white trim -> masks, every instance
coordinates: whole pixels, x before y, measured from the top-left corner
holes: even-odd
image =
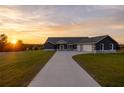
[[[86,52],[92,52],[93,50],[93,45],[91,44],[82,44],[81,47],[81,51],[86,51],[84,52],[88,51]]]
[[[100,43],[100,50],[103,51],[106,49],[104,48],[104,46],[105,48],[104,43]]]
[[[77,49],[75,50],[79,51],[83,50],[81,49],[81,45],[79,44],[77,44]]]
[[[92,51],[94,51],[96,46],[94,45],[96,44],[92,44]]]
[[[114,44],[112,43],[108,44],[111,45],[111,49],[109,50],[114,50]]]
[[[59,45],[59,50],[65,50],[64,47],[64,45]]]
[[[114,44],[112,42],[112,50],[114,50]]]
[[[97,43],[101,41],[107,37],[111,37],[107,35],[106,36],[94,43]]]

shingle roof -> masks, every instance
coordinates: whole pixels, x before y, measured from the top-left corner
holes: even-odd
[[[106,35],[102,36],[92,37],[88,38],[90,37],[49,37],[46,42],[50,42],[55,44],[56,43],[61,40],[66,41],[68,43],[89,43],[87,44],[91,43],[95,43],[101,40],[106,37],[108,36]]]
[[[88,37],[49,37],[46,42],[56,43],[61,40],[66,41],[68,43],[76,43],[83,39],[88,39]]]
[[[109,35],[103,35],[105,36],[101,36],[91,37],[86,40],[83,40],[83,39],[78,42],[79,43],[89,43],[87,44],[92,43],[96,43],[100,41]]]

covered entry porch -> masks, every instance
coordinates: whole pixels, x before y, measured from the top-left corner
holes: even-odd
[[[61,51],[70,51],[77,50],[77,45],[75,44],[56,44],[55,47],[56,50]]]

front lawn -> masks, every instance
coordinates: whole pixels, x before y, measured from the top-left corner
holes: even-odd
[[[116,53],[114,54],[82,54],[74,56],[73,57],[74,60],[83,68],[102,86],[107,86],[116,87],[116,86],[120,87],[124,87],[124,53]]]
[[[55,52],[41,51],[26,51],[24,52],[16,52],[4,53],[0,53],[0,86],[27,86],[30,82],[41,69],[48,61],[52,56],[54,53]]]

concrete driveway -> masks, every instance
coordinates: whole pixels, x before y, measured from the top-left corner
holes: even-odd
[[[72,58],[73,55],[80,54],[81,52],[64,51],[59,51],[54,54],[54,55],[44,67],[37,75],[32,81],[29,85],[29,87],[99,87],[100,85],[90,76],[89,75],[86,71],[79,66]]]

